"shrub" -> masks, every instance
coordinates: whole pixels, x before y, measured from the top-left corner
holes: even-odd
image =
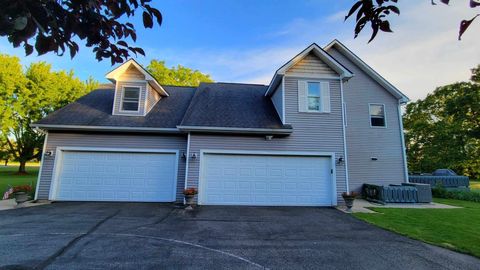
[[[19,186],[14,186],[13,189],[13,193],[21,192],[25,192],[28,193],[33,191],[33,190],[32,186],[28,185],[17,185]]]
[[[480,193],[467,190],[447,190],[440,186],[436,186],[438,187],[432,188],[432,194],[434,197],[441,198],[452,199],[468,201],[476,202],[480,203]]]

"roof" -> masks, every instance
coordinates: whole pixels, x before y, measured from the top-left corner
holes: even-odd
[[[263,96],[268,86],[264,85],[232,83],[201,83],[196,92],[180,126],[185,127],[215,127],[238,128],[250,128],[277,129],[290,128],[283,125],[278,115],[270,98]]]
[[[394,96],[400,100],[405,103],[411,100],[398,89],[379,74],[355,54],[346,47],[346,46],[336,39],[323,48],[328,52],[333,46],[337,50],[351,61],[374,80]]]
[[[161,132],[176,132],[193,130],[204,131],[207,126],[212,132],[234,133],[239,132],[258,133],[287,134],[291,133],[291,127],[283,125],[273,106],[271,100],[263,95],[267,87],[264,85],[221,83],[203,83],[198,87],[163,86],[171,94],[159,100],[146,116],[124,116],[111,114],[114,100],[114,84],[104,85],[99,89],[93,91],[74,102],[52,113],[32,126],[53,130],[57,129],[64,130],[93,130]]]
[[[43,125],[59,125],[82,126],[115,127],[131,127],[154,128],[175,128],[181,122],[193,96],[195,91],[195,87],[163,86],[171,95],[160,99],[157,103],[146,116],[130,116],[112,115],[112,108],[114,100],[114,85],[110,84],[103,86],[99,89],[93,91],[74,102],[50,114],[34,124],[38,126]]]
[[[299,62],[309,54],[312,53],[319,57],[322,61],[339,74],[339,78],[344,79],[353,78],[354,74],[320,47],[315,42],[310,45],[301,52],[291,59],[277,70],[274,75],[264,95],[267,96],[271,93],[271,90],[275,89],[281,80],[281,77],[285,75],[286,71],[292,67]]]

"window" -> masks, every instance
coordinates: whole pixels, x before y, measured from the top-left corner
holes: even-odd
[[[385,117],[385,106],[382,104],[370,104],[369,107],[370,119],[370,123],[372,127],[384,127],[386,126]]]
[[[139,110],[139,106],[140,88],[138,87],[124,87],[123,90],[122,111],[133,111],[135,112]]]
[[[320,83],[318,82],[308,82],[307,87],[308,111],[320,111],[320,103],[321,105],[320,99],[321,95],[320,90]]]

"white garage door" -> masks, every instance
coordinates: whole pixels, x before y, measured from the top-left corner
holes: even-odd
[[[331,169],[331,157],[260,155],[220,154],[204,154],[202,162],[202,171],[200,181],[200,203],[217,205],[256,205],[279,206],[328,206],[334,204],[332,200],[334,191]]]
[[[53,199],[71,201],[125,201],[148,202],[169,202],[175,200],[176,177],[176,153],[143,153],[121,152],[98,152],[76,151],[62,151],[58,173],[54,184]]]

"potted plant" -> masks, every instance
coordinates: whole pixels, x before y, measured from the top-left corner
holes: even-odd
[[[14,186],[13,189],[13,193],[16,201],[18,205],[27,201],[28,201],[29,196],[27,195],[33,190],[31,186],[29,185],[20,185],[18,186]]]
[[[353,205],[355,199],[358,195],[358,193],[354,192],[344,192],[343,191],[342,196],[346,204],[347,210],[349,212],[350,212]]]
[[[195,196],[198,192],[196,188],[186,188],[183,193],[185,197],[185,201],[188,206],[191,207],[192,204]]]

